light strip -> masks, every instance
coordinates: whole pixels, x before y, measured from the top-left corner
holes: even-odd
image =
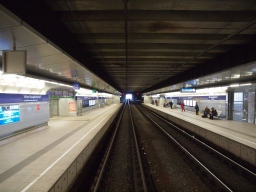
[[[240,84],[240,86],[244,86],[251,85],[251,83],[246,83],[248,84]]]
[[[60,84],[56,82],[51,82],[53,81],[49,82],[49,83],[54,84]]]
[[[238,87],[240,85],[238,84],[232,84],[234,85],[230,85],[230,87]]]

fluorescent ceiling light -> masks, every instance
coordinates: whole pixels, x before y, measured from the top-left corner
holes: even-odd
[[[240,84],[240,86],[244,86],[251,85],[251,83],[246,83],[248,84]]]
[[[59,83],[59,85],[63,86],[67,86],[65,84]]]
[[[41,80],[47,83],[52,83],[50,81],[46,80]]]
[[[240,78],[240,75],[237,75],[237,74],[232,77],[233,78]]]
[[[51,82],[53,81],[49,82],[49,83],[54,84],[60,84],[56,82]]]
[[[238,87],[240,85],[238,84],[232,84],[234,85],[230,85],[230,87]]]

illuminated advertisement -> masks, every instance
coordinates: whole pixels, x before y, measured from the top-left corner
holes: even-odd
[[[76,112],[76,102],[69,102],[68,105],[68,111],[71,112]]]
[[[9,124],[19,122],[20,120],[20,108],[18,104],[11,104],[7,105],[0,105],[0,126]]]

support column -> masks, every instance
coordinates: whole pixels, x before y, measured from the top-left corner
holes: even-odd
[[[226,119],[229,120],[233,120],[233,113],[232,115],[233,110],[234,96],[234,92],[228,89],[227,91],[226,100]]]

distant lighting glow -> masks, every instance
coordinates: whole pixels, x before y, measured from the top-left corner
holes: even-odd
[[[153,94],[152,97],[159,97],[161,95],[157,94]]]
[[[126,99],[128,99],[132,100],[132,94],[126,94]]]

